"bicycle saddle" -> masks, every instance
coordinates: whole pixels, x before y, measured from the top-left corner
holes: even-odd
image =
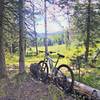
[[[65,56],[61,54],[58,53],[57,55],[60,57],[64,58]]]

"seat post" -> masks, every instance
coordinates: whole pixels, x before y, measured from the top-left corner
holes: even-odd
[[[60,58],[60,56],[58,56],[58,58],[56,62],[55,67],[56,67]]]

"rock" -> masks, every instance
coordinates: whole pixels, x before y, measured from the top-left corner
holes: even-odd
[[[39,76],[39,74],[40,66],[36,63],[32,64],[30,66],[30,71],[32,75],[32,77],[36,78],[34,79],[39,79],[40,74]]]

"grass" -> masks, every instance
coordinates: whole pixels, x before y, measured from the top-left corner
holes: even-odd
[[[55,46],[49,46],[48,49],[50,51],[52,51],[65,55],[65,58],[63,59],[61,59],[60,64],[61,62],[64,63],[69,63],[69,57],[70,59],[73,55],[74,53],[75,55],[76,49],[75,47],[71,47],[71,50],[70,48],[66,48],[66,46],[64,45],[57,45]],[[28,48],[27,51],[26,58],[25,56],[25,61],[26,65],[30,65],[32,63],[36,63],[43,59],[44,55],[44,53],[40,53],[40,54],[36,56],[35,53],[35,48],[30,48],[32,49]],[[6,53],[6,64],[9,65],[15,65],[13,64],[18,65],[18,63],[19,59],[18,54],[14,54],[13,56],[8,53]],[[56,54],[52,54],[52,56],[50,57],[54,58],[55,61],[57,59],[57,55]],[[83,52],[84,51],[83,48],[79,48],[79,51],[77,52],[81,52],[79,54]],[[39,47],[39,50],[44,51],[44,47]]]
[[[64,55],[66,57],[62,59],[60,59],[60,60],[58,64],[58,65],[63,64],[68,64],[69,66],[70,62],[69,58],[72,58],[74,56],[80,55],[84,53],[85,51],[84,47],[83,46],[79,47],[78,48],[72,45],[71,44],[70,48],[66,48],[66,46],[64,45],[57,45],[53,46],[49,46],[48,49],[49,51],[53,51]],[[100,89],[100,68],[99,70],[95,68],[95,69],[88,68],[87,70],[87,68],[85,69],[84,67],[83,71],[84,69],[83,73],[87,71],[90,72],[85,75],[81,77],[82,82],[96,88]],[[26,71],[27,70],[29,70],[29,67],[31,63],[36,63],[40,61],[41,59],[42,61],[44,57],[44,53],[38,53],[40,54],[36,56],[35,53],[35,48],[28,48],[27,51],[25,58]],[[12,56],[8,53],[6,53],[6,64],[10,67],[18,67],[18,62],[19,60],[18,53],[17,53]],[[55,62],[57,58],[57,55],[56,54],[52,54],[51,56],[54,60]],[[98,60],[95,66],[96,66],[100,67],[100,57],[99,55]],[[39,50],[44,51],[44,47],[39,47]],[[93,49],[92,47],[91,50],[92,52],[96,51],[96,48]],[[92,54],[94,54],[93,52]]]
[[[99,70],[97,69],[92,69],[88,74],[83,76],[82,78],[82,82],[92,87],[96,88],[100,90],[100,68]]]

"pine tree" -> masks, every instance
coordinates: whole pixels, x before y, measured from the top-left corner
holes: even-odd
[[[25,70],[24,71],[25,65],[25,52],[24,45],[25,45],[24,41],[25,43],[24,38],[25,40],[24,35],[24,20],[23,13],[24,15],[23,11],[24,7],[23,8],[24,4],[24,0],[19,0],[19,73],[23,73]]]
[[[5,63],[5,59],[4,46],[4,39],[3,28],[3,24],[4,10],[4,0],[0,0],[0,77],[2,77],[6,74],[5,71],[6,73],[5,67],[6,67]]]

